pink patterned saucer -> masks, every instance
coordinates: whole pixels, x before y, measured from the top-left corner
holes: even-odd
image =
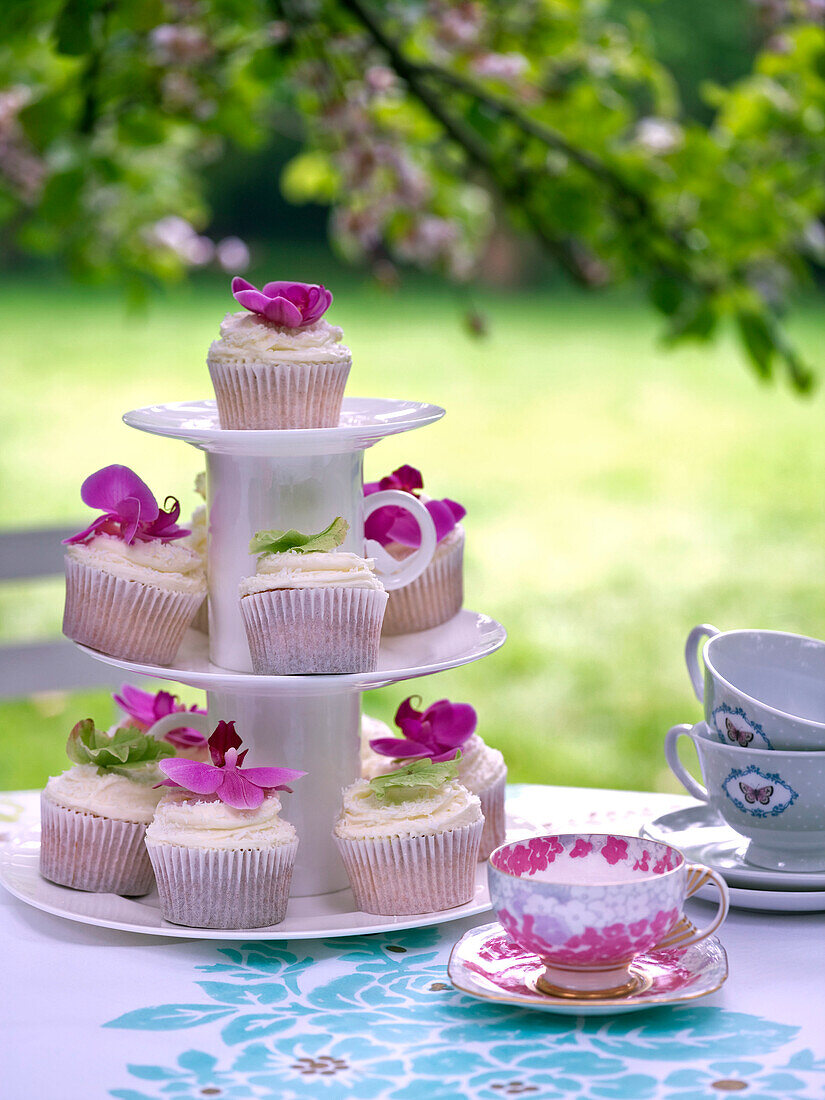
[[[569,1015],[601,1015],[616,1014],[690,1001],[716,992],[726,980],[728,973],[727,957],[723,946],[715,936],[710,936],[686,948],[672,948],[639,955],[630,968],[639,976],[641,989],[611,998],[560,997],[540,992],[538,981],[546,969],[540,958],[516,945],[499,923],[491,923],[471,930],[453,948],[448,966],[448,975],[454,987],[460,991],[487,1001]]]

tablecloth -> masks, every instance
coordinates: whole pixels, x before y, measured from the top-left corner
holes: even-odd
[[[451,947],[468,928],[494,919],[486,914],[438,927],[335,940],[276,942],[189,941],[147,937],[85,926],[34,910],[0,889],[0,932],[4,949],[0,1068],[1,1100],[142,1100],[267,1097],[325,1100],[433,1100],[517,1097],[589,1100],[704,1100],[736,1093],[750,1100],[820,1100],[825,1094],[825,914],[777,914],[734,910],[720,932],[730,960],[730,978],[719,992],[693,1005],[596,1018],[562,1017],[478,1001],[451,988],[445,968]],[[625,831],[686,801],[669,795],[522,787],[511,790],[510,811],[540,799],[549,827],[559,832],[569,823]],[[25,818],[36,811],[32,795],[0,795],[0,819]]]

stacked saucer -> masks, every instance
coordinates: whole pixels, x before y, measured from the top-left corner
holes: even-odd
[[[665,740],[665,755],[674,774],[701,804],[657,819],[643,828],[644,835],[676,845],[690,857],[718,870],[733,888],[732,903],[749,908],[785,910],[825,910],[825,642],[776,631],[742,630],[723,632],[704,624],[691,631],[685,648],[688,667],[697,697],[704,705],[704,722],[671,728]],[[697,751],[705,787],[692,778],[678,757],[677,743],[682,735],[691,739]],[[700,672],[697,645],[703,636],[704,677]]]

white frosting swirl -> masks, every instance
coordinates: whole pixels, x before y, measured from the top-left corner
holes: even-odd
[[[181,789],[167,789],[157,808],[154,819],[147,832],[147,839],[156,843],[195,848],[229,850],[267,849],[291,843],[297,839],[296,828],[280,817],[281,803],[276,792],[268,792],[259,808],[239,809],[227,805],[214,796],[200,796]]]
[[[351,356],[349,348],[342,344],[343,330],[321,319],[303,329],[292,329],[274,324],[254,313],[243,311],[227,314],[220,326],[220,338],[211,344],[207,359],[217,362],[243,361],[266,362],[320,362],[349,360]]]
[[[361,776],[370,779],[381,772],[368,772],[365,767],[366,763],[371,763],[373,759],[388,762],[387,758],[378,756],[370,747],[369,742],[374,739],[394,736],[391,728],[384,722],[364,714],[361,719],[360,742],[360,758],[362,763]]]
[[[130,545],[115,536],[100,534],[87,543],[68,545],[65,552],[69,558],[114,576],[177,592],[194,595],[207,592],[202,560],[194,550],[176,541],[166,543],[156,540],[145,542],[138,541]]]
[[[207,544],[208,522],[206,505],[201,505],[194,510],[188,526],[192,533],[183,540],[186,546],[192,549],[205,562],[207,554]]]
[[[507,770],[503,755],[500,751],[487,745],[478,734],[473,734],[461,749],[462,757],[459,763],[459,779],[473,794],[480,794],[507,775]]]
[[[478,797],[470,793],[462,784],[455,780],[445,782],[441,787],[418,798],[403,802],[385,804],[376,797],[366,780],[360,779],[343,791],[343,810],[334,827],[335,835],[344,839],[358,840],[435,835],[472,824],[483,820]]]
[[[60,775],[49,779],[45,789],[47,796],[63,807],[104,817],[134,823],[147,824],[151,821],[162,790],[154,787],[153,782],[160,782],[162,775],[154,770],[146,777],[151,781],[137,782],[122,775],[107,772],[99,775],[97,765],[76,765]]]
[[[239,588],[241,596],[266,591],[282,589],[340,587],[383,590],[383,585],[375,573],[373,560],[362,558],[355,554],[343,551],[299,553],[295,551],[263,555],[259,558],[256,575],[241,580]]]

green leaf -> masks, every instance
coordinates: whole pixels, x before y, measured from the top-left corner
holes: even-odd
[[[304,553],[330,551],[341,545],[345,539],[350,525],[341,517],[336,517],[326,529],[314,535],[305,535],[294,529],[285,531],[276,529],[260,531],[255,534],[250,542],[249,549],[251,554],[281,553],[289,551]]]
[[[653,279],[649,288],[649,296],[656,309],[667,316],[672,316],[681,306],[684,299],[684,286],[679,280],[671,276],[661,275]]]
[[[445,782],[458,778],[458,762],[462,756],[458,749],[454,759],[434,764],[430,759],[417,760],[396,771],[370,780],[369,786],[377,799],[390,803],[396,803],[413,800],[424,796],[432,790],[438,790]]]
[[[93,720],[87,719],[77,723],[69,735],[66,749],[68,757],[76,764],[93,764],[102,772],[111,772],[124,775],[131,779],[148,781],[154,778],[154,765],[161,759],[174,755],[174,749],[168,743],[158,740],[133,726],[119,728],[112,735],[96,729]]]
[[[772,364],[776,348],[770,326],[763,314],[751,309],[740,309],[736,316],[737,325],[746,351],[751,362],[762,379],[770,379],[772,372]]]
[[[680,339],[693,338],[703,341],[709,339],[715,329],[717,317],[712,305],[708,299],[704,298],[688,303],[676,313],[668,329],[667,338],[668,342],[672,343]]]
[[[98,7],[98,0],[66,0],[55,22],[54,32],[58,53],[71,56],[79,56],[89,53],[93,45],[92,32],[92,18]]]

